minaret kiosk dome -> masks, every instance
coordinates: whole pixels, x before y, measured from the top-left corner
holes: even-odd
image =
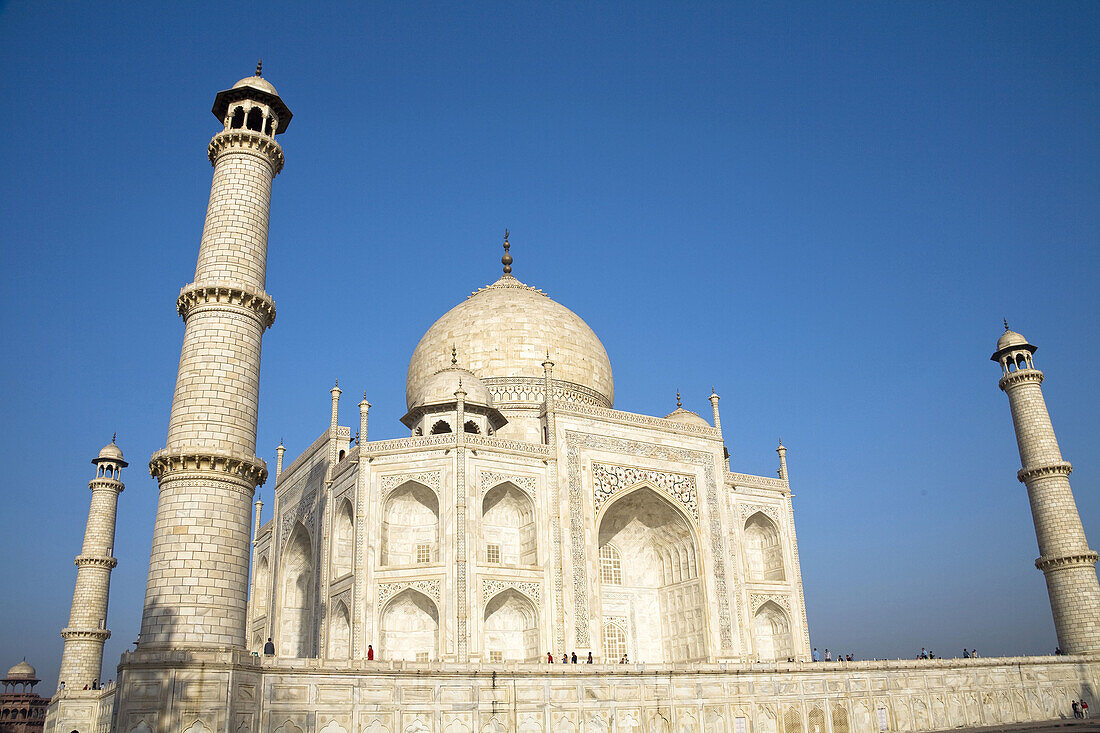
[[[426,332],[415,349],[408,368],[406,390],[407,406],[412,409],[430,377],[440,370],[442,360],[456,344],[462,366],[474,374],[491,390],[507,393],[521,393],[530,388],[541,390],[545,361],[551,360],[556,391],[570,399],[605,407],[612,407],[614,394],[611,365],[605,349],[593,330],[576,314],[541,291],[506,274],[494,283],[477,291],[439,318]]]

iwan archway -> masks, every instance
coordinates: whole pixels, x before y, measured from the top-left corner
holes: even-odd
[[[690,519],[681,509],[654,488],[643,484],[619,493],[604,508],[598,520],[599,563],[599,603],[602,627],[599,636],[605,647],[612,636],[617,642],[602,650],[605,661],[616,662],[624,645],[631,661],[656,663],[698,660],[707,658],[705,592],[700,576],[700,562],[696,534]]]

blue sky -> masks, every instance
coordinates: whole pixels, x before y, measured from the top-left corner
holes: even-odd
[[[288,162],[274,186],[267,286],[280,313],[264,344],[259,445],[269,462],[281,436],[293,457],[328,426],[329,388],[337,377],[351,399],[368,391],[372,439],[400,436],[407,358],[434,318],[498,275],[501,233],[511,228],[516,275],[579,313],[600,336],[613,362],[617,408],[663,416],[681,389],[686,407],[706,414],[710,386],[718,387],[734,470],[774,476],[778,435],[787,443],[812,644],[865,657],[912,656],[923,646],[949,657],[968,645],[987,655],[1049,652],[1055,642],[1016,450],[992,352],[1003,316],[1041,348],[1036,357],[1087,533],[1100,546],[1100,403],[1096,390],[1100,201],[1098,5],[1085,3],[429,3],[266,4],[5,4],[0,7],[0,240],[7,276],[0,307],[0,441],[7,446],[0,518],[0,667],[26,657],[54,684],[88,502],[89,461],[116,430],[130,464],[120,506],[104,677],[137,633],[157,494],[144,466],[164,440],[182,333],[173,300],[193,274],[211,175],[204,147],[219,125],[209,112],[215,94],[251,72],[258,58],[296,117],[282,141]]]

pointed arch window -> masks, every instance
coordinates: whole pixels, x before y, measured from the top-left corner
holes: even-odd
[[[601,582],[605,584],[622,585],[621,557],[617,549],[613,545],[607,544],[600,548],[600,572]]]

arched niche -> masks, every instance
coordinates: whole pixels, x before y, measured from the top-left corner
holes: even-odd
[[[339,504],[336,511],[333,532],[332,565],[334,578],[339,578],[352,572],[354,552],[354,522],[351,502],[345,498]]]
[[[279,586],[280,606],[278,621],[280,655],[290,657],[313,657],[313,612],[315,597],[315,574],[313,564],[313,544],[308,530],[299,521],[292,531],[283,552],[281,577]]]
[[[766,601],[754,614],[753,634],[754,648],[758,659],[762,661],[785,660],[794,656],[794,648],[789,617],[781,607],[772,601]]]
[[[350,616],[347,606],[341,601],[336,604],[329,621],[328,644],[328,658],[343,660],[349,659],[351,647],[350,640]]]
[[[482,539],[486,549],[482,557],[489,561],[493,561],[488,549],[491,544],[499,549],[499,558],[495,562],[514,565],[535,565],[537,561],[536,518],[534,505],[529,495],[510,482],[504,482],[486,492],[482,504]]]
[[[611,544],[622,557],[620,583],[600,582],[601,614],[605,617],[652,619],[644,634],[627,640],[633,661],[659,663],[705,659],[707,655],[705,640],[706,618],[705,592],[700,577],[696,535],[691,521],[680,508],[651,486],[643,485],[616,495],[604,508],[599,520],[598,541],[600,550]]]
[[[254,595],[253,602],[256,615],[261,616],[266,614],[270,600],[270,590],[271,576],[270,565],[266,555],[261,557],[257,564],[255,572]]]
[[[779,530],[773,520],[760,511],[748,517],[744,526],[744,554],[747,578],[751,581],[785,581],[786,575]]]
[[[380,659],[418,661],[418,654],[428,653],[428,660],[438,659],[439,614],[435,604],[430,598],[414,589],[407,588],[396,595],[385,605],[381,613],[379,651]]]
[[[382,531],[380,556],[382,565],[407,565],[439,562],[439,507],[437,495],[429,487],[414,481],[408,481],[392,491],[384,500],[382,514]]]
[[[503,661],[537,662],[540,655],[538,632],[538,612],[534,604],[525,596],[513,589],[506,589],[489,600],[484,610],[484,652],[488,659],[495,652],[499,652]]]

